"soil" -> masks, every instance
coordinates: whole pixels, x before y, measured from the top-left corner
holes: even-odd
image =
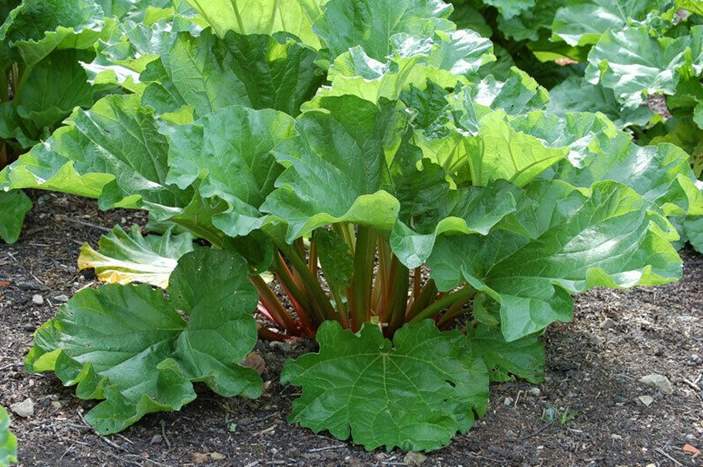
[[[546,336],[548,362],[546,382],[536,387],[519,381],[492,386],[490,412],[466,435],[457,436],[450,446],[427,455],[424,465],[461,466],[478,465],[703,465],[703,454],[692,455],[703,448],[703,257],[684,250],[685,274],[681,283],[661,288],[622,291],[598,290],[578,297],[574,322],[551,327]],[[418,460],[399,452],[366,452],[357,446],[286,423],[286,417],[297,390],[279,385],[276,378],[285,359],[303,352],[301,348],[258,343],[258,351],[267,364],[265,395],[258,401],[221,398],[201,388],[199,398],[179,413],[152,414],[121,434],[107,438],[99,437],[83,422],[81,414],[92,406],[78,400],[51,375],[30,375],[21,366],[35,329],[53,315],[60,303],[80,288],[94,285],[94,277],[75,268],[80,243],[95,243],[107,227],[146,221],[138,213],[119,211],[101,213],[91,201],[60,195],[35,193],[36,207],[29,216],[20,242],[12,246],[0,244],[0,403],[6,407],[30,397],[35,404],[35,414],[28,418],[13,417],[12,428],[19,438],[19,460],[25,466],[88,465],[259,465],[408,465]],[[670,396],[639,382],[640,377],[653,373],[665,375],[673,382],[674,392]],[[654,400],[648,407],[638,397],[649,396]],[[45,302],[38,306],[32,299],[37,293]]]

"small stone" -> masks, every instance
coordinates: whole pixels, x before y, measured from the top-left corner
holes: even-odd
[[[210,454],[210,458],[215,461],[219,461],[227,459],[225,455],[218,452],[213,452],[211,453]]]
[[[649,407],[654,401],[654,400],[651,396],[645,395],[641,396],[639,396],[638,399],[641,403],[647,407]]]
[[[37,305],[41,305],[44,304],[44,299],[41,295],[37,294],[34,294],[32,298],[32,302]]]
[[[408,465],[415,466],[420,466],[425,462],[427,458],[424,454],[417,452],[413,452],[411,451],[406,454],[403,459],[403,462]]]
[[[65,303],[69,301],[69,297],[67,295],[64,294],[54,297],[54,300],[61,303]]]
[[[687,442],[693,442],[697,441],[697,440],[696,436],[691,433],[690,433],[686,435],[685,438]]]
[[[693,354],[689,356],[688,362],[691,366],[696,365],[703,363],[703,358],[702,358],[697,354]]]
[[[161,443],[163,439],[162,436],[157,434],[152,437],[150,443],[152,445]]]
[[[532,387],[528,390],[528,394],[534,397],[539,397],[541,396],[541,392],[540,388],[536,387]]]
[[[51,404],[52,408],[53,408],[56,410],[58,410],[62,408],[62,403],[58,401],[52,401]]]
[[[24,418],[28,418],[34,416],[34,405],[33,401],[29,398],[28,398],[23,401],[18,403],[12,404],[10,407],[11,411],[20,417]]]
[[[506,397],[503,402],[505,406],[510,406],[514,403],[514,399],[510,397]]]
[[[621,435],[613,433],[612,435],[611,433],[611,438],[614,440],[621,440],[624,438]]]
[[[192,454],[191,458],[193,463],[198,465],[207,463],[208,462],[210,458],[209,458],[208,454],[202,453],[197,453],[197,452]]]
[[[506,437],[509,438],[516,438],[517,436],[517,434],[513,431],[511,430],[507,430],[505,433]]]
[[[617,324],[614,320],[610,318],[606,318],[600,325],[601,328],[606,330],[615,328]]]
[[[672,384],[670,380],[665,376],[660,374],[651,374],[640,378],[639,382],[646,385],[656,388],[663,393],[668,395],[673,394],[674,389]]]

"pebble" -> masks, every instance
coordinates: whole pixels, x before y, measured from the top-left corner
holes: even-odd
[[[541,392],[540,388],[536,387],[532,387],[528,390],[528,394],[535,397],[539,397],[541,396]]]
[[[514,399],[510,397],[506,397],[503,402],[505,406],[510,406],[514,403]]]
[[[32,302],[37,305],[41,305],[44,304],[44,299],[41,295],[37,294],[34,294],[32,298]]]
[[[703,363],[703,358],[702,358],[697,354],[692,354],[691,356],[690,354],[689,361],[688,359],[690,365],[699,365],[697,364]]]
[[[54,296],[54,300],[55,300],[58,302],[65,303],[69,301],[69,297],[66,295],[63,294],[55,297]]]
[[[672,384],[670,380],[665,376],[660,374],[650,374],[640,378],[639,382],[646,385],[657,388],[659,390],[663,393],[668,395],[673,394],[674,389]]]
[[[160,444],[162,441],[162,436],[157,434],[152,437],[150,443],[152,445],[156,444]]]
[[[23,401],[18,403],[12,404],[10,407],[11,411],[20,417],[24,418],[28,418],[34,416],[34,403],[29,397]]]
[[[427,458],[424,454],[417,452],[413,452],[411,451],[406,454],[403,459],[403,462],[408,465],[417,466],[421,465],[425,462]]]
[[[214,452],[210,453],[210,458],[215,461],[218,461],[226,459],[226,456],[218,452]]]
[[[687,442],[693,442],[697,441],[697,440],[696,436],[691,433],[690,433],[686,435],[685,438]]]
[[[654,402],[654,400],[651,396],[645,395],[641,396],[638,397],[638,398],[641,403],[648,407]]]
[[[601,328],[606,330],[615,328],[617,324],[616,324],[614,320],[610,318],[606,318],[600,325]]]

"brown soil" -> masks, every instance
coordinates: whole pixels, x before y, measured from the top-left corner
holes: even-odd
[[[493,386],[489,413],[466,435],[458,436],[450,446],[428,455],[424,465],[703,465],[703,454],[695,456],[683,451],[684,444],[703,450],[703,257],[685,251],[685,278],[680,284],[656,289],[622,291],[598,290],[578,298],[575,323],[551,327],[547,335],[547,378],[538,395],[532,386],[521,381]],[[199,399],[178,413],[150,415],[120,435],[102,439],[86,426],[79,414],[90,408],[90,403],[79,402],[53,375],[28,375],[21,365],[35,329],[52,316],[62,299],[94,281],[89,274],[75,271],[79,245],[86,241],[95,243],[106,226],[145,221],[134,213],[121,212],[99,213],[92,202],[51,194],[41,194],[19,243],[11,247],[0,243],[0,282],[0,310],[0,403],[6,407],[30,397],[35,403],[35,415],[25,419],[14,416],[12,427],[19,439],[21,465],[185,465],[201,462],[214,465],[407,465],[409,461],[401,452],[367,452],[356,446],[286,423],[286,415],[297,390],[279,385],[277,379],[283,360],[302,351],[260,342],[257,348],[267,363],[265,396],[256,401],[222,398],[202,389]],[[674,384],[674,393],[668,396],[637,382],[642,376],[652,373],[667,375]],[[637,398],[649,394],[654,402],[648,408]],[[544,413],[557,411],[557,421],[545,421]],[[42,306],[31,302],[35,293],[45,298]]]

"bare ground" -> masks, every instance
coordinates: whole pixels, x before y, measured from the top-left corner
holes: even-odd
[[[547,335],[547,380],[538,390],[522,381],[492,386],[490,412],[466,435],[458,436],[450,446],[428,455],[424,465],[547,465],[551,466],[592,465],[703,465],[703,454],[695,456],[695,449],[703,450],[703,258],[686,250],[684,281],[668,287],[622,291],[598,290],[578,298],[575,322],[551,327]],[[52,194],[41,194],[19,243],[13,246],[0,244],[0,403],[6,407],[31,397],[35,404],[35,414],[28,418],[13,417],[13,428],[19,439],[22,466],[155,465],[314,465],[406,465],[412,460],[399,452],[367,452],[356,446],[288,424],[285,419],[296,393],[295,388],[281,386],[276,378],[285,359],[302,351],[259,342],[258,349],[267,364],[265,395],[258,401],[222,398],[202,389],[199,399],[178,413],[151,415],[120,435],[102,439],[83,423],[81,414],[92,405],[78,400],[51,375],[30,375],[21,367],[34,330],[53,315],[62,300],[93,281],[89,273],[76,272],[76,260],[81,242],[95,243],[105,227],[143,221],[138,214],[123,212],[99,213],[93,202]],[[651,372],[665,375],[673,382],[674,392],[668,396],[637,381]],[[43,305],[34,304],[31,298],[38,293],[44,299]],[[638,397],[651,396],[654,400],[648,407]]]

